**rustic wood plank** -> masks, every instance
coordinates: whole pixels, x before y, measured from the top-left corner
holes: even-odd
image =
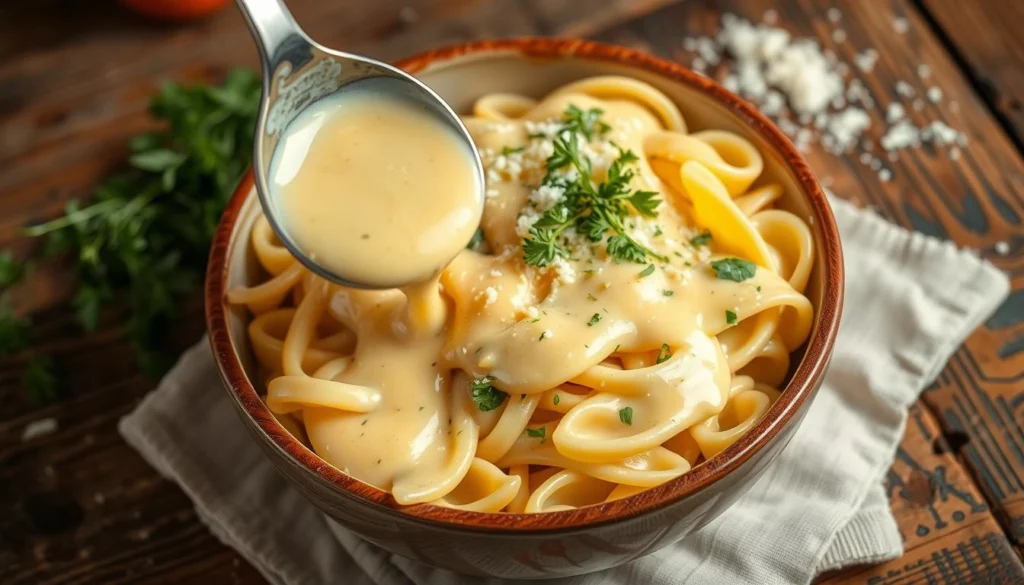
[[[824,577],[819,583],[833,585],[934,582],[949,583],[1012,582],[1012,578],[1024,575],[1024,568],[987,507],[982,496],[964,468],[957,460],[952,446],[942,436],[937,421],[922,405],[911,408],[906,434],[896,455],[895,462],[886,479],[886,488],[904,540],[904,556],[887,563],[851,569]]]
[[[937,32],[960,64],[967,72],[984,99],[995,111],[997,117],[1011,136],[1019,150],[1024,151],[1024,43],[1021,39],[1019,25],[1024,19],[1024,4],[1017,2],[963,2],[955,0],[914,0],[925,17],[937,28]]]
[[[263,578],[236,554],[219,543],[198,520],[187,497],[148,466],[116,433],[116,421],[130,410],[153,385],[137,373],[130,348],[118,338],[118,315],[108,315],[97,333],[82,335],[66,308],[59,307],[69,293],[64,271],[56,270],[38,277],[19,299],[31,302],[41,351],[56,354],[67,375],[69,400],[43,408],[31,404],[17,382],[24,364],[22,358],[0,359],[0,497],[10,512],[0,516],[0,582],[13,584],[148,583],[261,583]],[[144,112],[147,98],[164,79],[215,79],[234,65],[255,65],[255,52],[240,16],[231,8],[208,21],[175,28],[143,23],[107,3],[93,12],[92,3],[77,3],[69,9],[74,22],[47,23],[66,3],[46,0],[33,3],[6,3],[0,7],[0,191],[0,248],[28,246],[14,236],[18,227],[32,220],[54,216],[68,199],[86,196],[91,186],[123,159],[126,139],[149,125]],[[653,10],[671,0],[572,1],[382,0],[372,3],[290,0],[297,18],[317,40],[388,59],[443,44],[479,37],[542,34],[588,34],[608,24]],[[198,339],[204,326],[198,301],[187,307],[174,334],[176,347],[183,348]],[[59,431],[24,444],[19,437],[26,424],[51,416],[59,422]]]
[[[964,443],[958,457],[981,487],[996,519],[1018,547],[1024,537],[1024,450],[1020,430],[1024,424],[1024,276],[1024,163],[1012,143],[988,112],[988,108],[912,4],[903,0],[880,0],[867,7],[861,3],[818,0],[761,1],[705,0],[666,9],[598,36],[605,41],[632,44],[688,64],[694,56],[683,51],[682,37],[712,34],[722,14],[730,12],[756,22],[770,9],[795,36],[816,38],[824,48],[833,50],[873,95],[877,106],[869,111],[873,124],[866,136],[876,145],[884,131],[884,104],[900,99],[894,87],[897,80],[906,80],[923,93],[927,87],[940,86],[945,96],[940,105],[926,102],[922,112],[915,111],[909,100],[901,100],[916,126],[937,118],[969,135],[970,143],[956,160],[946,149],[921,148],[901,152],[893,163],[876,146],[875,151],[894,175],[888,183],[855,156],[835,156],[817,148],[806,155],[812,166],[837,195],[871,207],[895,223],[975,249],[1010,275],[1014,291],[1011,297],[983,327],[971,335],[923,400],[955,443]],[[862,74],[853,64],[855,55],[872,46],[881,55],[871,74]],[[837,6],[844,11],[839,24],[828,20],[828,9]],[[930,66],[930,78],[921,81],[917,70],[920,63]],[[900,33],[893,21],[906,18],[907,31]],[[833,31],[843,29],[846,38],[837,43]],[[1009,253],[995,252],[1004,245]]]

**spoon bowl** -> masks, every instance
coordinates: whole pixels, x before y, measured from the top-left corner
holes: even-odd
[[[281,0],[236,0],[246,19],[260,52],[263,77],[260,111],[254,137],[253,170],[256,190],[268,222],[282,243],[303,265],[316,274],[335,283],[358,288],[397,288],[415,283],[407,282],[378,282],[368,283],[327,268],[299,245],[282,220],[281,195],[270,186],[271,164],[278,144],[291,122],[305,110],[321,100],[353,88],[373,84],[372,91],[387,93],[415,103],[447,126],[471,153],[475,167],[481,205],[483,200],[484,174],[479,155],[468,131],[452,108],[425,84],[400,69],[366,57],[329,49],[313,41],[298,25]],[[365,218],[369,223],[380,218]]]

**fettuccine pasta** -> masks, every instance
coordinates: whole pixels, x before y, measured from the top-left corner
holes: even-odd
[[[790,354],[808,339],[814,310],[804,293],[815,255],[809,226],[795,214],[776,208],[783,186],[764,181],[762,156],[748,140],[724,130],[689,131],[677,107],[664,94],[639,80],[600,76],[567,85],[541,99],[505,94],[483,96],[464,119],[485,163],[487,196],[478,239],[431,280],[400,290],[361,290],[330,284],[305,270],[279,243],[263,217],[253,227],[250,244],[268,277],[254,287],[230,290],[227,301],[250,309],[249,338],[266,381],[266,403],[282,425],[332,466],[390,493],[402,505],[429,503],[472,511],[530,513],[562,510],[624,498],[676,478],[729,447],[762,418],[778,396],[790,366]]]

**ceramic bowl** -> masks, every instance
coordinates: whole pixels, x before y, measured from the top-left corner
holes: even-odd
[[[634,77],[656,86],[679,106],[691,130],[709,128],[729,130],[752,140],[764,157],[764,177],[786,187],[780,206],[802,217],[810,225],[817,253],[807,293],[815,308],[815,323],[806,345],[794,356],[791,374],[781,396],[764,418],[737,442],[683,476],[655,488],[618,501],[566,511],[527,515],[467,512],[429,505],[399,506],[389,494],[339,472],[301,444],[276,421],[259,397],[255,361],[246,335],[247,311],[226,305],[225,293],[230,287],[257,282],[263,275],[249,247],[249,232],[260,210],[251,174],[242,181],[222,217],[211,252],[206,284],[207,319],[212,346],[227,390],[246,425],[280,472],[321,510],[368,541],[399,555],[462,573],[511,578],[551,578],[596,571],[631,561],[687,536],[715,518],[750,487],[792,437],[823,378],[839,325],[843,295],[843,265],[838,231],[826,197],[803,158],[778,129],[748,103],[707,79],[678,65],[631,49],[578,40],[519,39],[469,43],[429,52],[400,61],[399,65],[424,80],[458,111],[466,112],[477,97],[493,92],[511,92],[539,97],[560,85],[589,76],[614,74]]]

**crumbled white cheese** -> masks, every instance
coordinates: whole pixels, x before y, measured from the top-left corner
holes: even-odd
[[[892,20],[892,24],[893,28],[897,33],[902,34],[906,33],[909,29],[909,22],[906,18],[902,17],[894,17]]]
[[[26,425],[22,432],[21,439],[22,442],[27,442],[37,438],[51,434],[58,430],[58,423],[56,419],[51,417],[34,421]]]
[[[869,73],[872,71],[879,58],[879,54],[874,48],[870,48],[862,52],[855,55],[854,59],[857,66],[862,72]]]
[[[526,237],[535,223],[540,219],[540,214],[534,208],[527,206],[522,209],[517,219],[516,230],[517,234],[521,237]]]
[[[871,118],[864,110],[857,108],[849,108],[833,117],[828,126],[828,132],[822,142],[827,148],[831,146],[830,150],[841,153],[850,151],[857,143],[858,137],[871,125]]]
[[[484,290],[485,306],[489,306],[498,300],[498,292],[496,288],[491,285]]]
[[[902,119],[905,115],[905,111],[902,105],[897,102],[891,102],[887,108],[886,113],[886,123],[892,124]]]
[[[528,121],[524,121],[524,126],[528,134],[533,135],[540,135],[549,140],[554,139],[561,129],[561,123],[557,120],[548,120],[538,122]]]
[[[889,150],[900,149],[920,145],[920,139],[918,130],[907,120],[902,120],[890,127],[886,134],[881,138],[881,144],[884,149]]]
[[[879,179],[883,182],[889,182],[892,177],[892,172],[888,169],[882,168],[878,173]]]
[[[995,252],[999,254],[1004,256],[1008,254],[1010,250],[1009,244],[1005,241],[1000,241],[995,243],[994,248]]]
[[[942,90],[938,87],[933,86],[929,88],[926,92],[926,96],[931,102],[936,104],[940,102],[942,98]]]
[[[931,70],[929,66],[925,64],[920,64],[917,68],[917,75],[923,80],[929,78],[931,74]]]
[[[563,258],[559,257],[551,265],[555,271],[557,280],[564,284],[571,284],[576,282],[577,275],[575,270],[571,264]]]
[[[922,139],[929,140],[937,145],[962,144],[966,142],[966,137],[956,130],[940,121],[937,120],[930,123],[927,127],[922,130]]]
[[[841,29],[835,29],[832,34],[832,39],[835,43],[840,44],[845,42],[847,37],[845,30]]]
[[[916,94],[915,88],[905,81],[900,80],[895,83],[895,90],[897,94],[903,97],[910,98],[914,97]]]
[[[842,13],[839,9],[834,7],[830,7],[827,12],[827,16],[829,21],[833,23],[838,23],[842,18]]]
[[[542,185],[529,194],[529,200],[539,211],[545,211],[550,208],[563,199],[565,192],[564,188],[556,185]]]

